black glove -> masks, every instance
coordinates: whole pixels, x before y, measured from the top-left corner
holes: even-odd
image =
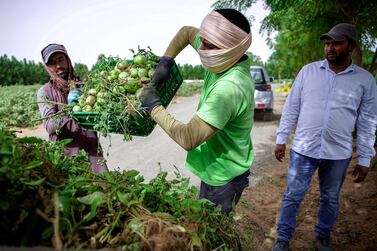
[[[161,105],[161,103],[159,95],[155,87],[150,85],[148,85],[144,87],[140,95],[140,99],[142,106],[149,112],[147,113],[151,113],[154,107]]]
[[[174,59],[170,57],[164,56],[163,56],[158,63],[154,73],[152,77],[152,85],[153,85],[157,88],[161,86],[164,82],[168,80],[170,73],[170,71],[174,62]]]

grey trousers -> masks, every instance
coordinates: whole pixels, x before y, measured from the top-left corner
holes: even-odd
[[[249,186],[249,178],[250,172],[249,170],[244,173],[236,177],[228,183],[224,185],[218,186],[212,186],[207,184],[202,181],[200,188],[200,199],[204,198],[212,202],[218,206],[221,206],[221,212],[227,214],[232,211],[233,207],[233,202],[235,206],[238,202],[244,189]]]

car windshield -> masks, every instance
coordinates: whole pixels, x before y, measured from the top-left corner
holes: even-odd
[[[260,69],[251,69],[251,71],[250,72],[255,84],[262,84],[264,82],[262,72]]]

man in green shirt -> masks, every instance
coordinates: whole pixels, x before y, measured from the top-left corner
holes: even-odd
[[[251,34],[248,20],[239,12],[232,9],[221,9],[210,12],[203,20],[200,29],[187,26],[182,27],[173,39],[157,67],[152,80],[152,85],[144,88],[140,98],[143,105],[150,113],[152,117],[171,138],[188,151],[186,166],[201,179],[200,197],[207,199],[220,206],[223,213],[229,213],[232,209],[232,205],[237,203],[243,191],[249,185],[249,170],[253,162],[254,154],[250,135],[253,123],[254,99],[254,87],[250,73],[250,59],[244,54],[251,44]],[[204,84],[196,114],[187,125],[174,119],[160,104],[160,99],[155,87],[163,83],[169,74],[174,58],[189,44],[197,51],[205,70]]]

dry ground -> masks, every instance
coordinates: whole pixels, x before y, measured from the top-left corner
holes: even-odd
[[[281,163],[276,160],[272,154],[266,154],[264,162],[266,165],[264,172],[263,177],[258,184],[247,189],[243,195],[240,202],[237,207],[237,214],[241,217],[238,227],[244,238],[243,244],[245,250],[270,250],[276,239],[276,225],[279,215],[281,198],[286,186],[286,180],[288,159]],[[370,251],[377,250],[377,168],[372,168],[369,173],[366,179],[363,183],[353,183],[352,172],[357,160],[355,153],[348,170],[341,194],[340,205],[340,210],[337,221],[332,232],[332,241],[334,250]],[[317,219],[317,214],[319,199],[318,177],[316,175],[313,179],[311,187],[305,199],[301,205],[297,219],[297,227],[290,245],[290,250],[314,250],[314,238],[313,229]]]

